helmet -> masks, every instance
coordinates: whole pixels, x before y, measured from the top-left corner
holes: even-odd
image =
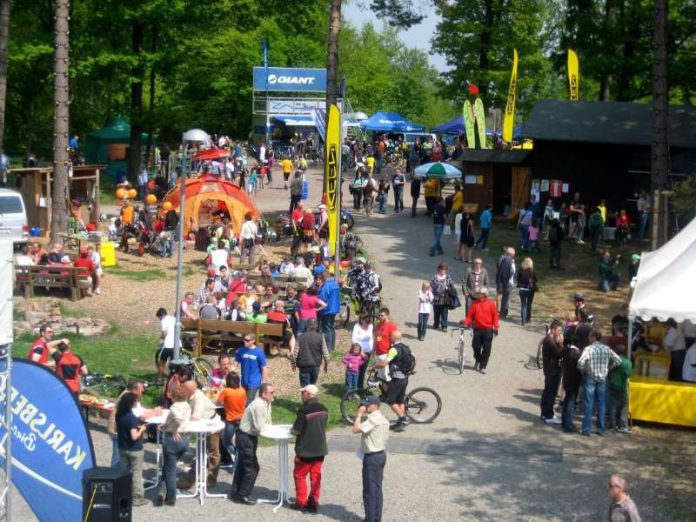
[[[371,262],[368,260],[367,259],[364,263],[364,268],[369,269],[371,269]]]
[[[366,259],[363,257],[359,257],[355,258],[355,263],[358,264],[364,264],[366,263]]]
[[[576,293],[574,296],[574,301],[580,301],[584,302],[585,301],[585,297],[581,294],[580,293]]]

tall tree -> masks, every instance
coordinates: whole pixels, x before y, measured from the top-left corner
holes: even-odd
[[[7,90],[8,49],[9,40],[11,0],[0,0],[0,158],[4,152],[5,111]],[[3,182],[5,181],[3,172]]]
[[[667,188],[669,165],[668,132],[668,90],[667,67],[667,34],[668,0],[654,0],[653,47],[653,65],[652,70],[653,92],[653,112],[654,116],[653,137],[651,156],[651,183],[653,191],[658,190],[660,195],[657,216],[657,248],[668,240],[666,227],[668,218],[666,199],[662,197],[662,191]]]
[[[69,77],[69,34],[70,4],[69,0],[55,0],[54,5],[55,34],[54,69],[54,133],[53,146],[54,150],[51,230],[51,238],[53,242],[59,240],[59,234],[66,232],[67,226],[69,191],[68,177],[69,163],[68,148],[69,144],[70,116],[69,106],[70,102]]]
[[[338,69],[339,41],[341,21],[341,0],[331,0],[330,18],[329,27],[327,57],[327,75],[326,98],[326,110],[328,115],[329,106],[337,103],[338,95],[338,84],[337,77]]]
[[[129,142],[128,161],[128,174],[130,179],[135,180],[141,168],[142,158],[143,107],[143,91],[144,69],[143,63],[144,27],[143,23],[136,18],[132,24],[132,50],[134,57],[134,63],[131,74],[130,138]]]

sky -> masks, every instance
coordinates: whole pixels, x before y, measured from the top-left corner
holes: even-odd
[[[448,67],[443,56],[436,54],[432,54],[430,50],[430,39],[435,30],[439,17],[431,12],[423,21],[422,23],[406,31],[401,31],[399,34],[401,39],[408,47],[421,49],[425,51],[429,54],[429,63],[440,72],[446,71]],[[352,25],[359,28],[371,21],[377,29],[382,29],[382,24],[369,9],[369,0],[351,0],[348,4],[344,4],[342,8],[342,16]]]

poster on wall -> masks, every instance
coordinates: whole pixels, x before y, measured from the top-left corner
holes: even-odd
[[[540,188],[541,192],[548,192],[549,190],[549,180],[545,179],[542,179],[541,181]]]
[[[565,194],[569,192],[569,184],[565,183],[563,183],[562,186],[562,192]]]
[[[561,180],[550,180],[549,185],[549,197],[557,198],[562,196],[562,186],[563,184]]]

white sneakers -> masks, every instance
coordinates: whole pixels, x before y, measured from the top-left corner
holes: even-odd
[[[544,422],[547,424],[560,424],[562,423],[561,419],[560,419],[556,417],[551,417],[553,418],[544,419]]]

